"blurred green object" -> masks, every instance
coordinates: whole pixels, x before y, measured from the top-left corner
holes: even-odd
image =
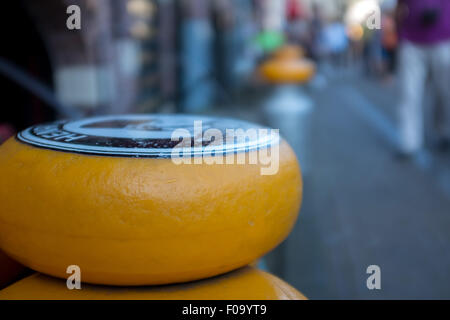
[[[285,41],[284,36],[281,32],[275,31],[264,31],[259,34],[255,39],[257,43],[263,50],[267,52],[271,52],[277,49],[283,45]]]

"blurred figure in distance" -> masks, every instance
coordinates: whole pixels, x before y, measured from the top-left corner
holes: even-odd
[[[388,11],[383,11],[382,16],[381,40],[382,46],[383,59],[384,61],[383,74],[386,80],[390,80],[395,70],[396,64],[396,57],[398,42],[398,36],[394,19],[392,13]]]
[[[423,101],[426,81],[429,75],[432,80],[432,88],[442,106],[446,116],[441,118],[441,123],[438,128],[443,141],[449,141],[450,137],[449,121],[450,101],[450,0],[398,0],[396,15],[400,39],[399,66],[399,73],[401,89],[401,100],[399,108],[400,132],[400,155],[409,156],[422,150],[424,142],[424,114]]]

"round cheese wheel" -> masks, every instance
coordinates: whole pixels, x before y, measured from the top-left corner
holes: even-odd
[[[286,60],[294,60],[302,58],[305,54],[304,49],[299,46],[295,45],[285,45],[274,52],[273,57],[273,58],[277,59]]]
[[[296,220],[301,202],[302,188],[301,176],[296,156],[287,143],[271,131],[243,121],[197,116],[130,115],[101,117],[31,127],[0,146],[0,174],[3,182],[0,186],[0,247],[12,257],[30,268],[43,273],[65,278],[68,265],[80,266],[84,282],[115,285],[144,285],[183,282],[214,276],[243,266],[257,259],[275,247],[288,235]],[[250,135],[245,139],[231,141],[231,133],[220,139],[219,134],[232,128],[249,133],[256,131],[259,135]],[[176,151],[183,150],[183,158],[176,157]]]
[[[4,287],[17,279],[24,271],[25,267],[8,257],[5,253],[0,250],[0,289]]]
[[[288,60],[272,59],[267,61],[261,65],[260,70],[261,74],[269,81],[275,83],[304,83],[310,80],[314,76],[315,72],[315,64],[310,61],[305,59],[299,60]]]
[[[306,300],[305,296],[284,281],[270,274],[251,267],[245,267],[226,274],[203,280],[182,284],[160,286],[134,287],[101,286],[95,285],[81,284],[81,289],[68,289],[65,281],[37,273],[22,280],[0,291],[0,300],[13,300],[17,299],[24,300]]]

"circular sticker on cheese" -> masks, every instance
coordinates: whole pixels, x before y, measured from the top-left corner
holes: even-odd
[[[187,115],[116,115],[89,118],[71,121],[60,121],[52,123],[32,126],[17,134],[17,140],[35,146],[59,151],[74,152],[86,154],[134,157],[170,158],[174,148],[183,148],[185,155],[195,156],[204,155],[206,151],[210,155],[225,155],[230,153],[245,152],[269,147],[280,142],[278,132],[274,130],[251,123],[234,119]]]

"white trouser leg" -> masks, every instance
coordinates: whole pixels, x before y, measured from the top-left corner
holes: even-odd
[[[440,108],[436,125],[438,126],[439,134],[444,136],[450,139],[450,42],[447,41],[430,49],[431,69],[433,89],[434,89],[436,93],[439,108]]]
[[[427,74],[427,54],[426,49],[422,48],[410,43],[403,43],[400,48],[399,65],[399,75],[401,95],[401,99],[399,109],[399,120],[400,148],[405,152],[411,153],[417,151],[422,148],[424,139],[423,97],[425,82]]]

